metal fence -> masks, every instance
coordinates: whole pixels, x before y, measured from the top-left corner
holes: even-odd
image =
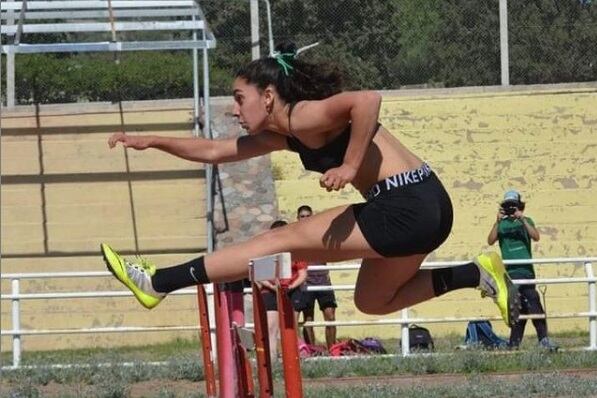
[[[0,300],[10,300],[12,304],[12,330],[1,330],[0,336],[12,336],[12,352],[13,360],[11,368],[18,368],[21,364],[21,340],[23,336],[40,335],[87,334],[114,333],[180,331],[187,330],[199,330],[199,325],[188,325],[141,327],[68,328],[56,329],[22,329],[20,321],[20,305],[22,300],[44,300],[53,299],[66,300],[90,298],[102,298],[132,296],[129,291],[60,292],[40,293],[20,293],[20,279],[32,279],[98,277],[110,276],[110,272],[62,272],[1,274],[0,278],[11,280],[11,292],[0,296]],[[567,258],[534,259],[533,264],[538,265],[570,263],[584,265],[585,277],[566,277],[526,280],[514,280],[518,284],[588,284],[587,312],[549,313],[549,319],[576,318],[588,318],[589,345],[586,349],[597,350],[597,278],[594,274],[592,264],[597,258],[593,257]],[[324,327],[329,326],[397,325],[401,327],[401,351],[403,356],[410,355],[408,329],[410,324],[467,322],[477,320],[499,320],[499,317],[459,317],[449,316],[433,318],[413,318],[409,316],[409,308],[401,310],[399,317],[391,317],[366,320],[340,320],[332,322],[306,322],[304,326]],[[334,271],[359,270],[360,264],[344,264],[346,265],[313,266],[308,269],[327,269]],[[354,291],[355,285],[335,285],[330,287],[309,287],[308,290]],[[459,265],[463,262],[427,262],[422,267],[428,269]],[[197,295],[196,289],[184,289],[171,293],[175,295]],[[544,315],[525,315],[520,318],[527,319],[542,318]],[[529,260],[508,260],[506,264],[524,263]],[[213,294],[213,289],[207,289],[207,294]],[[253,324],[247,322],[246,327],[252,328]],[[251,289],[246,289],[244,293],[250,293]]]
[[[321,45],[303,55],[315,61],[335,61],[346,74],[346,88],[395,89],[403,87],[441,87],[534,84],[597,81],[597,4],[588,0],[541,0],[531,1],[482,0],[440,1],[394,0],[366,2],[358,0],[329,1],[309,0],[271,0],[272,29],[275,42],[290,40],[301,46],[318,41]],[[16,60],[16,104],[114,100],[116,86],[121,88],[125,100],[184,98],[192,96],[191,56],[190,52],[123,53],[119,71],[109,55],[72,54],[68,55],[17,55]],[[211,82],[213,95],[227,95],[236,69],[251,59],[252,41],[258,43],[262,55],[267,54],[268,34],[265,2],[261,0],[201,0],[201,5],[218,42],[211,64]],[[259,18],[251,18],[251,5],[259,10]],[[4,97],[6,77],[2,75],[2,92]],[[42,41],[48,38],[40,34],[36,39]],[[260,37],[251,37],[252,28]]]

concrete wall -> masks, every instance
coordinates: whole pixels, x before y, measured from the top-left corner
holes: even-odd
[[[123,148],[108,150],[107,136],[121,129],[118,107],[109,103],[58,106],[20,107],[10,111],[2,109],[1,167],[2,171],[1,205],[2,273],[60,271],[106,271],[99,252],[99,242],[107,242],[125,253],[145,253],[159,265],[177,263],[204,251],[206,246],[204,166],[177,159],[154,150],[142,152],[128,150],[128,167]],[[171,297],[150,314],[129,297],[108,299],[32,300],[22,302],[21,323],[25,329],[61,329],[121,326],[191,325],[196,323],[196,299],[192,297]],[[181,103],[125,105],[123,116],[127,133],[143,132],[174,136],[191,136],[192,110],[189,100]],[[24,350],[139,343],[138,335],[130,334],[27,336],[23,339]],[[113,277],[43,280],[22,280],[21,293],[108,291],[124,289]],[[2,329],[11,329],[10,302],[2,300]],[[143,337],[151,341],[169,340],[181,334],[162,335],[147,332]],[[10,293],[10,281],[2,281],[2,294]],[[9,338],[2,337],[2,351],[10,350]]]
[[[451,195],[455,208],[455,223],[451,235],[445,244],[429,256],[428,260],[453,260],[468,259],[487,248],[486,239],[495,218],[499,202],[505,190],[512,188],[520,190],[527,205],[526,214],[534,219],[542,235],[541,241],[533,246],[536,258],[587,256],[597,256],[597,84],[515,88],[509,90],[470,89],[385,92],[380,122],[437,171]],[[336,205],[362,200],[355,191],[346,190],[338,194],[330,194],[318,187],[318,174],[303,171],[295,154],[283,152],[272,155],[278,201],[281,213],[292,219],[299,204],[310,204],[317,212]],[[495,316],[497,312],[490,300],[481,300],[477,291],[471,290],[452,293],[413,308],[411,315],[425,317],[480,315]],[[587,285],[550,285],[547,289],[548,310],[552,313],[568,313],[588,310]],[[563,265],[537,267],[539,277],[566,276],[584,276],[583,266]],[[339,335],[361,336],[365,335],[399,336],[399,329],[395,327],[357,329],[344,327],[339,329]],[[353,308],[351,293],[341,293],[337,319],[370,319]],[[550,320],[550,331],[587,329],[587,320]],[[464,333],[465,324],[450,325],[434,324],[429,327],[435,335],[451,331]],[[342,272],[333,275],[333,283],[354,283],[356,273]],[[503,335],[507,332],[500,321],[496,325]],[[533,327],[528,326],[527,333],[534,333]]]

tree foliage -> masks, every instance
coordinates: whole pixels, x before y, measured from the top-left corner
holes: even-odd
[[[272,9],[275,41],[290,40],[301,46],[320,41],[319,46],[300,55],[318,62],[335,62],[344,71],[348,88],[396,89],[406,85],[436,85],[443,86],[494,85],[500,83],[499,0],[395,0],[364,2],[360,0],[321,1],[317,0],[272,0]],[[18,55],[16,59],[18,103],[133,100],[188,97],[192,95],[192,59],[189,51],[172,52],[124,53],[118,66],[112,54],[68,54]],[[509,1],[509,38],[510,80],[512,84],[527,84],[590,81],[597,80],[597,4],[578,0],[529,0],[524,1]],[[208,1],[201,2],[211,29],[217,38],[217,48],[210,52],[211,94],[216,95],[228,94],[235,71],[251,57],[249,4],[246,0]],[[266,13],[261,5],[261,51],[264,56],[268,50]],[[48,37],[39,36],[38,41],[48,41]]]

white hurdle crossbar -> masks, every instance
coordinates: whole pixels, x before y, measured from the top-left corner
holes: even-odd
[[[257,258],[251,259],[249,263],[250,270],[249,275],[249,279],[253,282],[257,282],[266,280],[281,279],[287,279],[291,277],[291,256],[289,252],[284,252]]]

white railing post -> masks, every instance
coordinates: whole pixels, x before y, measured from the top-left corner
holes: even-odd
[[[597,312],[597,287],[595,281],[589,281],[588,283],[589,311],[591,315],[589,317],[589,329],[590,339],[589,350],[597,350],[597,315],[594,314]],[[586,274],[588,278],[594,278],[594,275],[591,262],[585,262],[585,268]]]
[[[12,348],[13,354],[13,367],[16,368],[20,366],[21,354],[21,337],[19,333],[21,328],[20,327],[20,320],[19,283],[19,279],[13,279],[11,284],[13,297],[12,300],[12,325],[14,334],[13,335],[13,344]]]
[[[402,356],[406,356],[410,354],[409,332],[408,315],[408,308],[404,308],[406,309],[401,310],[401,319],[403,322],[401,325],[401,346]]]

